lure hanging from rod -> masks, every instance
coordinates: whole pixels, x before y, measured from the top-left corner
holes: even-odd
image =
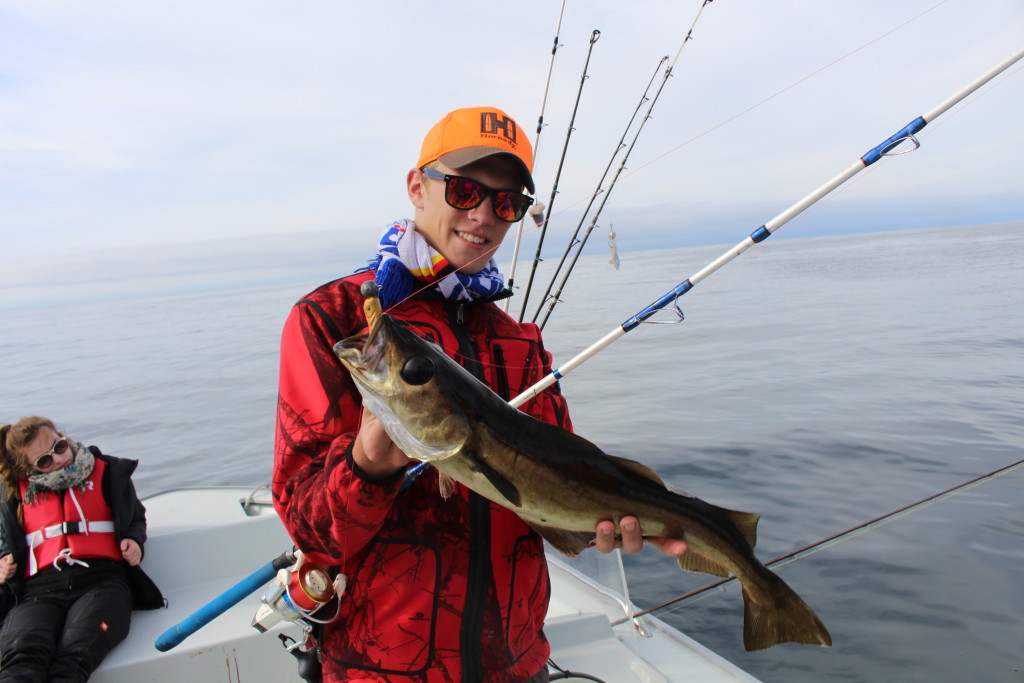
[[[659,72],[668,60],[668,56],[663,56],[659,62],[620,138],[598,182],[596,190],[591,194],[589,201],[572,236],[571,236],[563,254],[542,297],[541,302],[531,322],[536,322],[544,303],[549,298],[551,290],[559,275],[574,245],[580,242],[577,238],[584,222],[598,196],[604,193],[603,186],[609,172],[615,160],[621,151],[627,148],[626,139],[645,103],[650,101],[650,90]],[[644,120],[641,120],[640,127],[642,127]]]
[[[620,260],[618,254],[615,240],[616,238],[616,234],[609,225],[610,230],[608,238],[608,244],[611,252],[611,256],[609,262],[617,271],[620,266]]]

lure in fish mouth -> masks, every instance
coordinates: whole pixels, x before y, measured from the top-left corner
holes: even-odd
[[[338,342],[334,351],[356,382],[366,406],[375,414],[395,443],[411,458],[431,462],[440,474],[442,485],[453,480],[511,510],[562,553],[573,557],[589,545],[599,521],[636,515],[646,536],[685,539],[689,549],[677,560],[682,568],[719,577],[736,576],[742,586],[744,605],[744,647],[753,651],[788,642],[831,646],[831,637],[819,618],[786,583],[758,561],[753,552],[759,515],[721,508],[694,497],[670,491],[656,473],[640,463],[604,453],[596,445],[572,433],[536,419],[512,407],[432,343],[423,338],[389,315],[380,315],[369,332]]]
[[[347,338],[335,345],[334,352],[349,371],[363,398],[364,405],[376,416],[391,438],[409,457],[424,461],[434,461],[455,455],[469,434],[452,420],[436,422],[443,406],[435,405],[438,397],[429,383],[434,373],[434,358],[439,355],[448,358],[438,348],[413,333],[389,316],[382,316],[390,322],[376,325],[370,332]],[[408,349],[409,340],[433,353],[421,353]]]

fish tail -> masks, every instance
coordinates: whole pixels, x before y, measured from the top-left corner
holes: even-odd
[[[814,612],[784,581],[769,570],[765,569],[763,591],[756,597],[745,585],[743,589],[744,607],[744,646],[747,651],[761,650],[786,642],[825,646],[832,646],[830,634]],[[757,597],[764,598],[760,602]]]

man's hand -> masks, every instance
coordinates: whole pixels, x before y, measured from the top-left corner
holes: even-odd
[[[411,461],[400,448],[394,444],[374,414],[364,407],[362,411],[360,428],[355,440],[352,451],[353,460],[363,472],[372,477],[386,477],[396,472]]]
[[[634,554],[641,550],[645,541],[657,548],[667,555],[675,557],[683,554],[687,549],[686,541],[670,538],[652,537],[644,538],[637,518],[633,516],[625,516],[620,520],[621,540],[615,539],[615,523],[610,520],[605,520],[598,523],[596,530],[595,546],[599,551],[607,553],[618,547],[627,553]]]

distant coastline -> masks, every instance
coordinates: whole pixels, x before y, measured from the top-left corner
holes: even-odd
[[[367,236],[361,233],[321,231],[273,234],[151,247],[139,246],[71,253],[47,258],[27,259],[6,269],[0,277],[0,309],[18,309],[70,303],[232,289],[242,287],[295,284],[299,293],[364,265],[370,256]],[[785,235],[788,240],[824,240],[861,238],[898,233],[961,230],[993,230],[1024,229],[1024,220],[953,227],[925,228],[819,236],[801,236],[798,231],[777,233],[773,241]],[[605,235],[593,236],[586,253],[593,258],[607,253]],[[557,261],[564,247],[556,242],[545,254],[545,262]],[[499,264],[507,273],[511,251],[507,243],[498,254]],[[724,249],[742,240],[748,233],[741,231],[721,243]],[[521,253],[520,272],[536,247],[532,247]],[[620,254],[648,251],[654,247],[629,250],[619,243]],[[712,244],[673,247],[678,249],[709,248]],[[680,273],[681,279],[691,273]]]

